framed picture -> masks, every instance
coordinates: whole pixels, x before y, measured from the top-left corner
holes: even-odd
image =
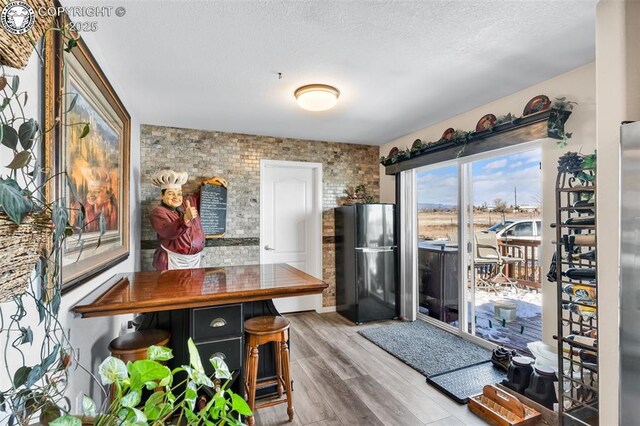
[[[48,197],[64,203],[69,213],[69,222],[76,231],[64,241],[61,276],[63,293],[129,257],[129,242],[130,116],[83,40],[78,37],[72,49],[67,52],[69,40],[62,37],[58,31],[51,31],[45,39],[45,129],[55,129],[45,135],[45,168],[48,176],[54,176],[47,190]],[[68,18],[61,17],[58,25],[68,24]]]

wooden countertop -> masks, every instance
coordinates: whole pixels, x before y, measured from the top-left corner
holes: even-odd
[[[161,311],[263,300],[282,297],[302,296],[320,293],[329,286],[322,281],[286,264],[269,264],[165,271],[159,272],[141,272],[118,274],[103,284],[72,307],[72,311],[84,317],[90,317]]]

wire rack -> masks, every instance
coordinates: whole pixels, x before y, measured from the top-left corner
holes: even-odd
[[[594,171],[567,170],[558,173],[556,185],[556,274],[558,305],[558,323],[559,409],[561,425],[598,425],[598,359],[597,336],[598,325],[597,278],[597,257],[584,256],[589,252],[596,249],[596,214],[595,197],[596,189]],[[578,274],[582,279],[566,276],[569,269]],[[595,275],[596,279],[584,278],[589,274]]]

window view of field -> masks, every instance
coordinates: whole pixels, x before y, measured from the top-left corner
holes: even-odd
[[[418,240],[447,240],[452,235],[457,233],[458,226],[457,221],[457,210],[422,209],[418,211]],[[474,212],[474,231],[481,231],[489,228],[497,223],[501,223],[505,220],[514,220],[535,219],[539,218],[539,211],[515,211],[510,209],[503,214],[493,211],[491,212],[478,210]]]
[[[472,177],[473,187],[474,225],[475,231],[485,230],[497,223],[529,219],[540,219],[540,154],[537,150],[498,157],[474,162]],[[418,235],[420,240],[445,240],[453,234],[457,233],[458,222],[458,165],[452,165],[431,170],[422,171],[417,174],[418,222]]]

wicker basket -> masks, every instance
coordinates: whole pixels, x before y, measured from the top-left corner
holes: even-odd
[[[6,214],[0,212],[0,303],[8,300],[12,297],[24,293],[27,289],[30,276],[45,244],[51,239],[52,225],[48,215],[34,215],[25,217],[19,226],[10,220]]]
[[[33,27],[24,34],[14,35],[0,28],[0,65],[6,65],[15,68],[24,68],[27,64],[30,57],[34,49],[34,45],[52,24],[53,20],[53,16],[49,16],[49,13],[40,15],[39,10],[47,10],[54,7],[52,0],[23,0],[31,6],[35,13],[35,21]],[[10,1],[6,0],[0,0],[0,8],[4,7]]]

